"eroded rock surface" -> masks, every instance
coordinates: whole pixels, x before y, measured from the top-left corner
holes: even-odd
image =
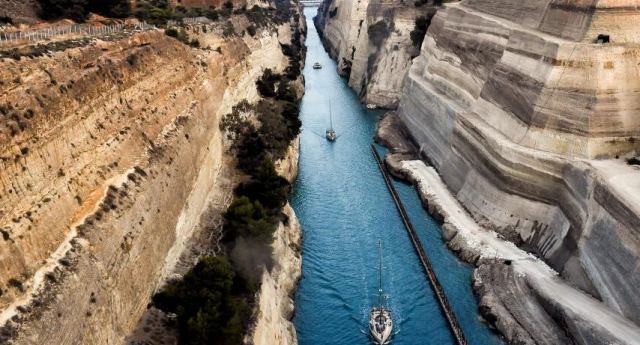
[[[323,41],[330,54],[338,63],[339,72],[349,79],[349,85],[357,92],[364,103],[372,107],[395,108],[398,103],[403,81],[411,62],[411,58],[417,55],[418,47],[411,39],[411,32],[415,27],[415,19],[421,16],[428,16],[436,10],[431,1],[427,1],[424,5],[416,6],[413,1],[367,0],[356,1],[348,0],[333,0],[323,2],[315,19],[316,26],[323,37]]]
[[[399,83],[396,72],[377,81],[370,75],[361,79],[363,62],[356,57],[366,39],[360,26],[378,22],[369,18],[375,1],[331,1],[324,2],[316,22],[327,48],[365,103],[373,92],[362,92],[381,83],[391,86],[400,97],[397,113],[403,126],[380,126],[384,141],[402,147],[386,160],[396,175],[410,178],[408,169],[402,169],[403,162],[410,159],[403,140],[390,134],[394,127],[412,139],[421,158],[435,168],[450,191],[479,226],[496,231],[501,238],[544,260],[565,282],[606,305],[607,311],[624,316],[618,323],[640,324],[640,270],[640,170],[624,161],[640,152],[640,110],[639,39],[640,12],[632,1],[578,1],[540,0],[525,2],[509,0],[470,0],[448,3],[435,15],[417,57],[412,61],[406,77]],[[524,284],[507,270],[487,263],[475,276],[493,277],[493,281],[524,287],[501,291],[476,286],[485,295],[493,295],[495,314],[483,306],[485,316],[497,315],[496,323],[509,339],[518,343],[599,343],[612,341],[606,330],[592,328],[575,305],[562,307],[547,294],[533,288],[534,279]],[[387,35],[384,42],[397,33],[389,34],[402,20],[386,17],[378,28]],[[450,244],[465,259],[475,262],[479,254],[470,255],[457,240]],[[528,310],[509,311],[508,301],[530,301]],[[398,53],[383,49],[368,55],[379,62]],[[445,235],[451,240],[456,234],[445,226]]]
[[[288,31],[274,25],[258,30],[257,35],[223,35],[219,25],[188,27],[189,34],[211,49],[193,49],[157,30],[133,33],[124,37],[97,38],[80,47],[59,50],[40,57],[0,61],[1,91],[0,146],[0,321],[4,326],[0,339],[17,344],[121,344],[137,325],[153,293],[164,280],[189,268],[199,253],[192,253],[194,238],[215,245],[215,234],[201,235],[224,210],[234,185],[233,160],[225,152],[219,126],[219,119],[242,99],[252,102],[259,98],[254,84],[266,67],[282,72],[288,63],[282,51],[280,33]],[[233,19],[236,32],[242,33],[250,22]]]
[[[637,185],[630,178],[639,174],[620,160],[594,159],[636,153],[640,99],[630,97],[640,90],[637,71],[638,55],[637,37],[624,25],[615,29],[604,24],[613,20],[612,11],[625,18],[636,18],[640,13],[617,2],[560,6],[555,1],[535,1],[524,20],[523,9],[511,1],[477,1],[448,5],[435,16],[418,58],[414,60],[405,84],[399,114],[421,151],[438,170],[449,187],[479,222],[495,228],[506,237],[544,258],[568,280],[636,322],[640,321],[640,296],[634,286],[640,282],[639,264],[640,238],[637,225],[640,213],[640,203],[635,193],[622,192]],[[612,35],[612,44],[598,44],[593,42],[601,31]]]

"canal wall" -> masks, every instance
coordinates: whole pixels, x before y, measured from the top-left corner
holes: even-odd
[[[287,216],[287,221],[280,223],[274,234],[273,249],[274,267],[269,271],[263,272],[261,286],[257,299],[256,321],[252,333],[249,337],[254,345],[294,345],[298,344],[296,332],[292,319],[295,309],[293,297],[296,291],[301,274],[302,266],[301,250],[302,242],[302,232],[300,224],[292,207],[287,203],[282,211]],[[276,162],[276,170],[280,176],[284,177],[292,184],[297,177],[298,167],[300,138],[298,136],[289,147],[285,158]]]
[[[265,270],[262,275],[261,286],[256,299],[257,303],[254,312],[255,321],[247,337],[253,345],[298,345],[297,334],[292,320],[295,310],[294,298],[302,272],[302,256],[301,249],[303,239],[301,225],[291,205],[287,202],[282,211],[287,219],[279,224],[273,236],[273,267],[269,270]],[[293,185],[297,177],[300,152],[300,134],[289,145],[283,158],[275,162],[276,172]],[[306,39],[306,20],[300,4],[296,3],[295,10],[298,20],[289,27],[281,27],[278,31],[281,44],[291,44],[293,35],[292,26],[300,29],[303,46]],[[298,101],[303,97],[305,90],[304,76],[300,75],[293,85]],[[300,63],[301,69],[304,68],[306,55]]]
[[[362,102],[369,107],[396,108],[400,97],[404,78],[411,64],[411,58],[419,53],[419,42],[412,40],[411,33],[415,28],[415,21],[418,17],[427,16],[436,10],[431,1],[425,1],[421,6],[416,6],[413,1],[365,0],[358,1],[346,0],[330,0],[322,3],[314,20],[329,54],[337,61],[339,73],[347,78],[349,84],[358,94]]]
[[[474,273],[474,287],[480,298],[480,309],[484,317],[496,327],[511,343],[530,344],[638,344],[640,337],[640,327],[596,299],[564,281],[556,272],[543,261],[500,237],[497,233],[478,225],[449,190],[435,169],[418,160],[402,160],[391,168],[402,175],[415,185],[429,212],[442,221],[443,236],[450,248],[467,261],[479,266]]]
[[[0,118],[0,257],[0,343],[27,344],[121,344],[138,327],[146,344],[159,343],[141,320],[153,295],[166,279],[177,277],[192,267],[199,255],[214,252],[222,217],[238,177],[234,162],[225,149],[218,121],[241,100],[255,101],[258,96],[255,83],[266,67],[282,72],[289,61],[283,52],[277,26],[259,27],[255,36],[243,34],[250,21],[241,14],[233,18],[238,33],[222,35],[224,21],[185,28],[191,37],[220,50],[191,48],[159,30],[92,39],[81,45],[61,45],[47,55],[0,60],[0,80],[12,82],[0,85],[3,95],[2,113],[11,110],[11,114]]]
[[[407,75],[398,112],[409,136],[418,146],[420,156],[437,170],[451,191],[478,222],[498,232],[505,238],[543,259],[565,279],[636,323],[640,323],[640,292],[635,287],[640,278],[637,268],[640,263],[640,185],[634,182],[640,176],[640,172],[623,160],[640,152],[640,122],[635,120],[640,101],[625,96],[640,91],[636,66],[640,61],[637,35],[631,33],[627,24],[614,28],[606,26],[604,20],[625,21],[640,17],[640,10],[622,7],[624,2],[606,5],[592,13],[576,4],[560,9],[550,1],[539,1],[526,11],[532,16],[524,21],[525,8],[507,6],[510,2],[482,0],[446,5],[434,18],[422,46]],[[616,44],[595,44],[597,32],[608,32],[617,38]]]

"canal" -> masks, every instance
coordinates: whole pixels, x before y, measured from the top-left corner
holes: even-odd
[[[291,201],[303,227],[303,273],[296,299],[295,324],[300,345],[335,345],[370,344],[367,332],[368,313],[377,296],[378,282],[378,241],[382,241],[384,266],[383,283],[387,303],[393,314],[395,335],[391,344],[400,345],[434,344],[439,345],[454,344],[454,340],[418,260],[417,256],[370,150],[370,146],[381,112],[365,109],[343,79],[336,72],[336,65],[324,50],[312,21],[317,8],[305,8],[308,28],[306,66],[304,70],[306,90],[301,106],[302,133],[298,176]],[[459,261],[446,247],[442,240],[440,227],[423,209],[417,194],[411,186],[394,180],[396,187],[468,340],[469,344],[480,345],[500,344],[499,340],[482,321],[477,312],[477,303],[471,288],[472,267]],[[333,144],[325,141],[324,132],[329,125],[330,108],[338,138]],[[317,61],[325,68],[316,71],[311,67]]]

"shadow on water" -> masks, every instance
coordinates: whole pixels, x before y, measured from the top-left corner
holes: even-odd
[[[307,39],[306,92],[301,105],[301,118],[303,125],[298,176],[291,201],[303,227],[304,234],[303,255],[303,273],[296,299],[295,324],[300,345],[370,344],[366,330],[368,313],[377,296],[378,272],[378,240],[383,242],[384,270],[384,287],[387,303],[393,314],[396,334],[392,344],[453,344],[454,340],[429,285],[369,148],[380,112],[365,109],[343,79],[336,72],[336,65],[325,52],[312,23],[315,8],[305,8],[309,32]],[[470,343],[488,345],[500,343],[480,320],[475,299],[470,286],[471,267],[460,262],[442,243],[439,226],[423,211],[419,198],[411,186],[396,181],[400,194],[438,274]],[[334,127],[339,137],[333,144],[325,140],[324,133],[329,125],[329,103],[332,110]],[[325,68],[314,71],[312,64],[319,61]]]

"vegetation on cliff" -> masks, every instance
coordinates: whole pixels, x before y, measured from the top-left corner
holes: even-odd
[[[69,18],[78,21],[82,21],[86,20],[90,12],[96,13],[108,17],[119,18],[123,18],[130,15],[130,0],[103,0],[99,1],[81,0],[38,0],[41,10],[40,16],[45,19],[50,19]]]
[[[246,101],[239,102],[222,120],[220,125],[230,144],[230,150],[237,158],[237,169],[247,176],[235,190],[235,197],[224,215],[223,236],[223,253],[216,257],[205,257],[180,280],[169,282],[163,290],[154,297],[154,304],[159,308],[176,314],[181,343],[190,345],[203,344],[225,345],[240,344],[251,318],[251,309],[263,270],[271,268],[271,262],[273,235],[280,222],[287,223],[288,219],[282,212],[291,188],[289,182],[276,172],[274,161],[284,158],[291,141],[300,134],[301,123],[298,118],[299,100],[292,83],[301,75],[302,48],[302,33],[295,27],[292,44],[282,46],[283,53],[289,58],[289,66],[282,75],[267,68],[255,85],[262,98],[257,104],[250,104]],[[281,3],[275,13],[276,17],[290,12]]]
[[[243,320],[250,318],[251,311],[245,299],[237,296],[247,293],[246,285],[239,276],[235,274],[233,268],[227,259],[223,257],[204,257],[180,280],[168,285],[163,291],[155,295],[153,299],[154,304],[163,310],[172,312],[177,315],[177,326],[181,335],[189,335],[181,337],[181,343],[186,344],[212,344],[219,345],[242,344]]]

